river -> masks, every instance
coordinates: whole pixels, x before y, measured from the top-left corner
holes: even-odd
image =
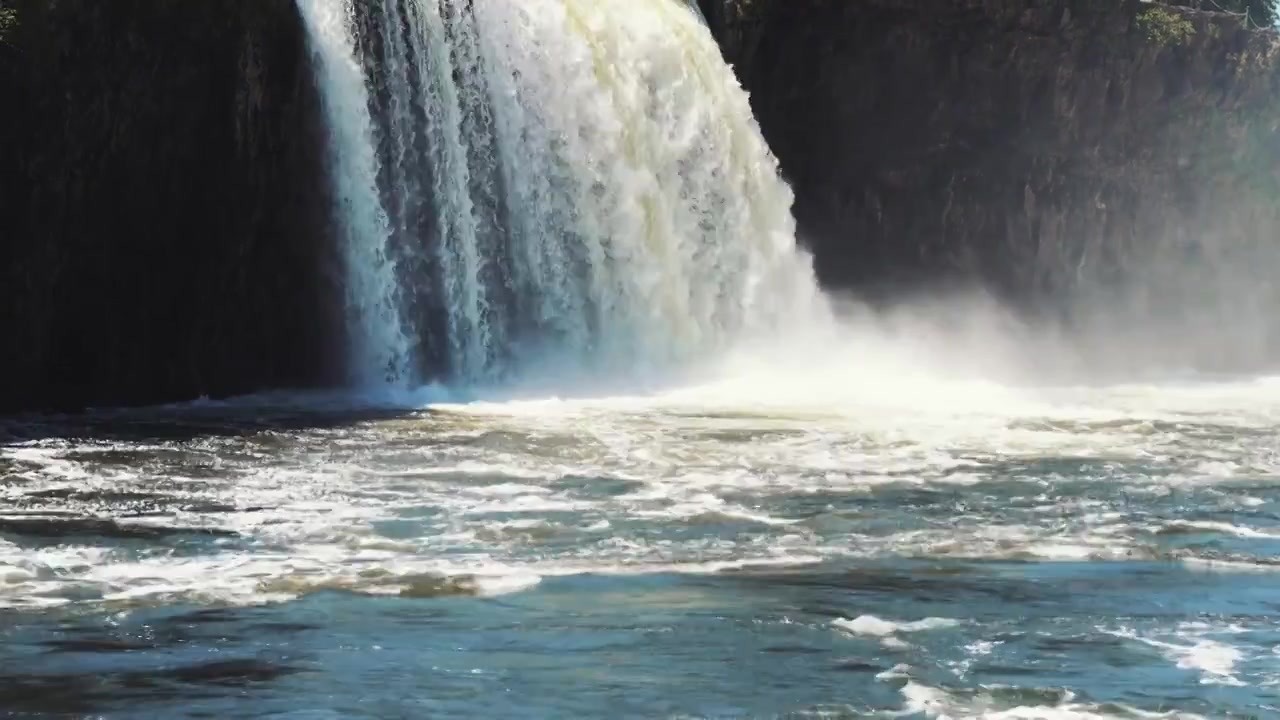
[[[9,420],[0,459],[0,707],[21,716],[188,717],[968,717],[1019,718],[1275,717],[1280,676],[1280,438],[1280,379],[1247,379],[1094,386],[1000,386],[984,381],[879,379],[832,394],[737,380],[625,397],[460,400],[426,389],[411,404],[356,407],[350,397],[278,395],[218,403]]]

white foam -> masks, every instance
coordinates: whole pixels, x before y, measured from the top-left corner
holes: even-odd
[[[1268,532],[1224,522],[1208,521],[1174,521],[1163,526],[1168,529],[1191,530],[1197,530],[1212,533],[1224,534],[1247,539],[1280,539],[1280,532]]]
[[[975,716],[987,720],[1120,720],[1136,718],[1154,720],[1204,720],[1202,716],[1190,713],[1172,711],[1166,712],[1143,711],[1136,708],[1124,708],[1122,712],[1104,712],[1098,706],[1078,703],[1066,703],[1058,706],[1046,707],[1018,707],[1003,711],[985,712]]]
[[[861,615],[854,619],[835,619],[832,624],[854,634],[883,637],[900,633],[911,633],[946,628],[955,627],[960,624],[958,620],[948,618],[932,617],[910,622],[896,622],[882,619],[872,615]]]
[[[1205,720],[1201,715],[1178,711],[1147,711],[1133,707],[1115,704],[1106,707],[1096,704],[1077,701],[1074,693],[1065,692],[1061,701],[1053,704],[1019,706],[1000,708],[1000,703],[991,695],[984,692],[972,697],[962,697],[909,678],[910,669],[900,665],[894,672],[876,676],[881,679],[893,680],[908,678],[900,690],[905,702],[902,711],[894,716],[908,716],[921,715],[939,720]]]
[[[1236,676],[1236,667],[1244,658],[1243,652],[1237,647],[1221,641],[1203,637],[1208,634],[1234,633],[1240,630],[1232,627],[1214,629],[1207,626],[1194,626],[1183,624],[1176,634],[1180,642],[1173,642],[1142,635],[1131,629],[1125,628],[1110,632],[1116,636],[1134,640],[1158,649],[1167,658],[1175,662],[1178,668],[1200,672],[1200,683],[1236,686],[1242,686],[1246,684]]]
[[[1210,640],[1198,640],[1194,645],[1181,647],[1170,647],[1178,657],[1178,667],[1185,669],[1194,669],[1203,672],[1202,682],[1220,682],[1225,684],[1242,685],[1244,684],[1233,676],[1237,665],[1244,656],[1239,649],[1221,642]]]
[[[970,558],[1066,561],[1167,557],[1152,543],[1150,531],[1164,527],[1200,530],[1246,539],[1273,539],[1277,531],[1249,521],[1237,478],[1280,465],[1280,446],[1264,411],[1277,403],[1276,384],[1228,383],[1182,387],[996,388],[986,404],[988,385],[934,375],[937,403],[916,394],[863,407],[855,397],[882,379],[861,377],[857,359],[833,352],[831,365],[808,374],[761,360],[762,401],[742,386],[730,392],[712,383],[654,395],[480,402],[343,428],[273,432],[262,437],[201,439],[190,443],[85,443],[54,439],[0,448],[23,480],[0,486],[0,501],[29,510],[109,517],[114,510],[93,493],[116,491],[169,498],[154,523],[175,528],[222,528],[239,534],[189,555],[160,544],[113,553],[111,542],[71,537],[62,545],[0,543],[0,603],[65,602],[67,597],[135,598],[179,594],[261,601],[261,582],[300,572],[339,578],[352,571],[473,574],[501,565],[500,575],[719,571],[735,567],[881,557]],[[1215,506],[1240,511],[1231,521],[1156,521],[1134,516],[1133,505],[1174,493],[1199,493]],[[901,525],[878,522],[861,504],[916,491],[937,508],[905,516]],[[1236,554],[1219,560],[1178,556],[1188,566],[1219,572],[1274,572],[1276,567]],[[1206,479],[1196,466],[1211,453],[1237,455],[1235,477]],[[769,380],[790,373],[800,384],[770,399]],[[157,457],[142,468],[110,458],[121,452]],[[1046,459],[1066,467],[1048,473],[1037,464]],[[232,511],[200,512],[201,504],[222,505]],[[1076,497],[1075,482],[1088,483],[1087,498]],[[876,636],[904,640],[909,629]],[[233,402],[232,417],[253,405]],[[1003,486],[995,495],[982,487],[994,481]],[[88,498],[58,499],[68,490]],[[1085,464],[1088,478],[1072,475]]]
[[[1243,560],[1191,557],[1181,557],[1178,561],[1192,571],[1214,573],[1228,573],[1267,574],[1280,572],[1280,563],[1262,563]]]

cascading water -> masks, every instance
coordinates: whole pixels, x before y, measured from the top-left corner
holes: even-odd
[[[808,260],[795,247],[790,193],[755,123],[745,95],[698,15],[680,0],[376,0],[359,18],[360,48],[369,58],[364,90],[356,91],[350,25],[311,21],[325,95],[334,127],[359,126],[339,133],[336,182],[359,185],[359,202],[347,204],[348,241],[367,247],[388,238],[393,267],[382,253],[351,252],[352,260],[374,262],[373,269],[352,266],[353,293],[374,293],[360,307],[403,307],[413,343],[377,329],[379,313],[361,316],[375,327],[356,337],[391,345],[370,351],[375,355],[407,359],[414,344],[428,374],[442,371],[456,382],[483,383],[549,368],[566,374],[651,375],[715,356],[739,340],[814,313],[818,294]],[[299,0],[309,16],[343,15],[341,0]],[[397,271],[395,294],[374,281]],[[363,102],[372,109],[358,122],[350,108]]]
[[[716,353],[745,332],[766,328],[782,317],[810,311],[802,305],[816,293],[807,263],[795,250],[790,190],[778,177],[776,165],[755,124],[746,97],[700,19],[675,0],[536,0],[476,4],[476,15],[482,36],[510,209],[514,285],[542,339],[554,338],[553,356],[608,370],[661,370]]]
[[[351,366],[355,381],[363,385],[387,381],[398,382],[408,379],[411,346],[403,328],[395,266],[388,256],[389,227],[376,184],[379,161],[373,145],[368,93],[361,65],[357,58],[352,30],[354,7],[345,0],[298,0],[298,7],[306,24],[330,135],[330,170],[344,255],[347,268],[347,303],[353,354]]]

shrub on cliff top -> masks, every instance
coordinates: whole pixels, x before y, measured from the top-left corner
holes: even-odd
[[[15,9],[11,8],[0,7],[0,42],[5,42],[9,33],[17,24],[17,13]]]
[[[1161,8],[1151,8],[1141,12],[1137,17],[1138,25],[1152,42],[1162,45],[1171,45],[1183,43],[1195,33],[1195,27],[1187,18],[1175,12]]]

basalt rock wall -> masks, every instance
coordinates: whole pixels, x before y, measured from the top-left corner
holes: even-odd
[[[8,18],[0,45],[0,318],[0,410],[155,403],[333,382],[342,373],[339,273],[328,220],[322,127],[302,28],[291,0],[0,0]]]
[[[881,300],[942,287],[978,285],[1026,311],[1079,316],[1122,306],[1153,318],[1157,307],[1195,314],[1208,324],[1278,307],[1270,278],[1276,268],[1280,155],[1280,76],[1275,32],[1247,28],[1238,16],[1149,3],[1107,0],[703,0],[704,13],[751,96],[756,115],[797,195],[796,212],[803,241],[814,249],[823,283]],[[1263,323],[1247,332],[1273,336],[1275,323]]]

